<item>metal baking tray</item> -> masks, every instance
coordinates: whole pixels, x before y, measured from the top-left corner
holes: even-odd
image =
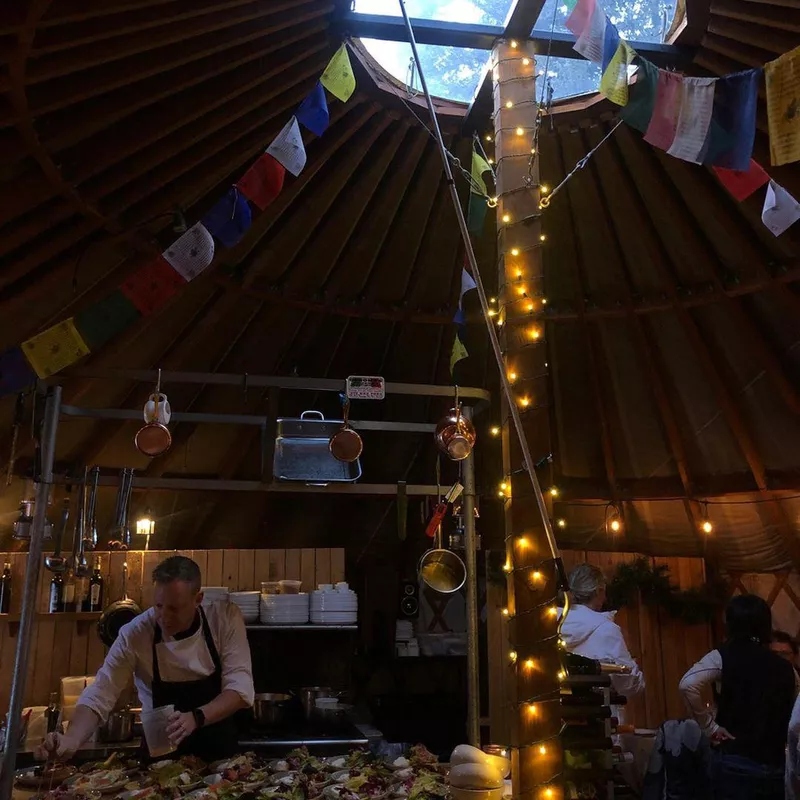
[[[326,420],[320,411],[304,411],[299,418],[278,418],[273,467],[273,475],[276,480],[321,484],[339,482],[356,482],[362,475],[360,459],[350,463],[337,460],[330,451],[329,441],[343,426],[343,420]]]

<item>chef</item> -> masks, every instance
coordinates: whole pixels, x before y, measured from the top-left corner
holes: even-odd
[[[144,711],[172,704],[176,709],[168,720],[167,733],[180,754],[193,754],[207,761],[228,757],[236,752],[238,736],[233,714],[253,704],[254,692],[250,652],[242,616],[236,604],[218,603],[203,608],[200,569],[194,561],[182,556],[171,556],[156,566],[152,574],[155,589],[153,606],[122,627],[93,684],[81,693],[66,734],[50,733],[38,751],[39,758],[69,758],[95,731],[113,709],[121,694],[133,679]]]

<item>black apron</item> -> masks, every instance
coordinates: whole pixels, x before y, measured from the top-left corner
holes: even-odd
[[[215,669],[210,675],[194,680],[175,682],[163,681],[160,676],[156,647],[162,640],[162,632],[159,625],[155,625],[152,650],[153,662],[152,697],[153,708],[173,704],[176,711],[189,712],[208,703],[222,692],[222,670],[220,658],[212,637],[204,611],[199,607],[203,635]],[[208,724],[196,730],[182,741],[177,750],[177,755],[194,755],[208,762],[230,757],[236,754],[238,747],[238,729],[233,716],[214,724]]]

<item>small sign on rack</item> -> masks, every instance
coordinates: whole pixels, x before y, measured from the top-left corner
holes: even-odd
[[[385,382],[382,377],[372,376],[349,376],[346,380],[346,395],[348,399],[367,400],[381,400],[385,399]]]

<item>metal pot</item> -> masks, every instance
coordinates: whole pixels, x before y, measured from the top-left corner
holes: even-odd
[[[259,693],[255,695],[253,709],[255,719],[258,724],[270,727],[278,726],[284,723],[288,714],[289,706],[293,698],[292,695],[285,693]]]
[[[451,550],[444,549],[441,544],[441,527],[436,534],[436,547],[424,553],[420,560],[418,568],[419,576],[427,586],[435,591],[445,594],[450,594],[460,590],[466,581],[466,567],[463,560]]]
[[[126,624],[142,613],[140,607],[132,600],[127,597],[127,563],[123,563],[123,594],[122,599],[109,605],[102,614],[97,626],[100,639],[108,648],[114,644],[122,626]]]
[[[467,459],[472,452],[476,439],[476,432],[473,424],[462,415],[460,405],[456,405],[437,425],[435,435],[437,447],[450,458],[457,461]]]
[[[135,714],[132,710],[122,710],[124,711],[111,712],[106,721],[98,730],[98,740],[105,743],[129,742],[133,737],[133,730]]]
[[[349,415],[350,403],[349,399],[343,398],[343,427],[330,438],[329,447],[331,454],[339,461],[349,463],[356,462],[362,454],[363,448],[363,443],[359,434],[349,426]]]
[[[327,725],[334,726],[340,725],[349,720],[352,715],[353,706],[348,704],[338,704],[333,706],[323,707],[316,707],[314,710],[314,717]]]
[[[300,690],[299,695],[305,718],[308,720],[312,719],[316,710],[316,699],[323,697],[338,697],[338,693],[334,692],[330,687],[324,687],[316,686],[314,687],[305,687]]]

